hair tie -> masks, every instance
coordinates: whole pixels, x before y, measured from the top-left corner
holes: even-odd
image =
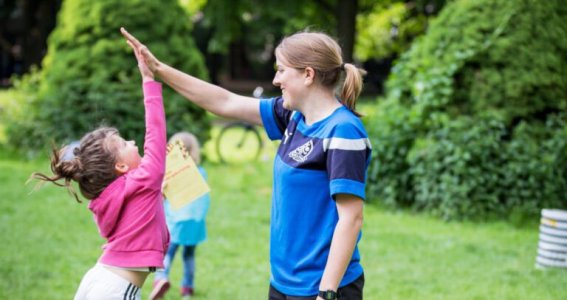
[[[80,142],[78,141],[74,141],[64,148],[64,151],[60,157],[62,161],[69,161],[73,159],[79,155],[81,151],[80,146]]]
[[[345,69],[345,63],[341,63],[340,68],[340,69],[344,71]]]

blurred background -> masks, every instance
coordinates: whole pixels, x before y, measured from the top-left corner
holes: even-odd
[[[191,34],[203,56],[212,82],[230,86],[232,81],[239,81],[235,88],[246,88],[246,81],[269,82],[273,72],[273,49],[283,36],[304,29],[323,31],[337,37],[343,47],[345,60],[351,62],[356,61],[370,71],[368,92],[380,92],[393,60],[410,45],[413,39],[425,31],[429,19],[437,14],[446,2],[442,0],[414,1],[370,1],[366,0],[318,1],[291,1],[284,4],[279,1],[233,1],[179,0],[177,9],[184,9],[187,15],[177,21],[191,24]],[[33,65],[39,66],[47,51],[47,38],[56,25],[57,15],[61,8],[62,0],[40,0],[34,1],[20,0],[4,1],[0,2],[2,66],[2,87],[12,86],[10,77],[28,72]]]
[[[271,84],[274,73],[274,48],[284,36],[303,30],[322,31],[336,37],[342,47],[344,59],[368,70],[359,106],[373,146],[373,158],[369,168],[364,235],[361,246],[367,280],[366,299],[566,299],[567,249],[554,259],[560,270],[536,271],[534,267],[538,243],[538,225],[542,208],[567,209],[567,6],[563,0],[315,0],[311,1],[207,0],[0,0],[0,200],[0,231],[17,241],[0,254],[0,294],[23,299],[30,286],[26,278],[39,278],[40,286],[52,288],[49,299],[69,298],[83,273],[97,257],[100,242],[84,207],[77,208],[57,190],[48,188],[29,196],[21,185],[33,170],[47,170],[47,150],[52,141],[58,145],[74,141],[101,123],[117,126],[123,135],[142,143],[143,131],[140,80],[133,56],[118,30],[122,25],[148,46],[160,60],[181,70],[241,94],[251,95],[256,87],[263,87],[265,98],[279,93]],[[267,238],[270,186],[268,175],[275,146],[268,143],[260,160],[241,165],[222,165],[214,151],[218,133],[226,123],[196,107],[166,87],[168,133],[189,129],[203,142],[213,189],[213,202],[222,203],[212,213],[211,241],[204,246],[213,258],[200,270],[204,285],[216,283],[212,268],[228,278],[237,273],[244,286],[226,283],[225,290],[236,291],[237,299],[263,299],[268,279]],[[49,237],[48,248],[40,260],[27,261],[38,240]],[[199,297],[218,300],[230,294],[205,288]],[[75,238],[53,233],[47,224],[62,228],[81,227],[67,232]],[[59,221],[58,209],[77,216],[75,221]],[[59,259],[62,248],[71,253],[56,266],[45,262]],[[257,224],[258,233],[242,235],[249,224]],[[57,209],[36,211],[47,203]],[[72,284],[56,279],[59,271]],[[231,219],[231,211],[247,212]],[[25,221],[31,215],[39,219],[34,222]],[[248,200],[258,205],[250,211]],[[83,249],[83,242],[96,251]]]

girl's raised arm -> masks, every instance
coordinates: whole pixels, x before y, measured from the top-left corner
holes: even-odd
[[[144,155],[136,173],[132,176],[136,178],[143,180],[148,184],[161,191],[161,186],[165,170],[166,142],[166,128],[165,115],[162,96],[162,88],[160,83],[154,81],[154,73],[149,67],[140,52],[141,48],[136,46],[129,39],[127,42],[134,52],[143,82],[143,87],[145,114],[145,122],[146,130],[144,142]]]
[[[161,62],[151,53],[147,47],[130,34],[122,27],[121,32],[137,53],[139,53],[151,71],[159,76],[161,80],[187,99],[206,110],[223,117],[237,119],[258,125],[262,125],[259,108],[259,100],[255,98],[238,95],[218,86],[214,85],[182,72]]]

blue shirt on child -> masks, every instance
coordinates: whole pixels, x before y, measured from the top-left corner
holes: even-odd
[[[170,232],[170,242],[176,244],[187,246],[194,246],[206,240],[207,236],[206,229],[206,217],[210,204],[210,193],[207,193],[188,204],[177,210],[173,209],[168,201],[164,201],[164,205],[167,225]],[[208,178],[206,172],[203,167],[198,167],[198,170],[205,180]]]

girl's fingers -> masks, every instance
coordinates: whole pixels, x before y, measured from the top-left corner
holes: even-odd
[[[142,45],[135,37],[130,34],[129,34],[122,26],[120,30],[122,34],[128,41],[129,41],[137,48],[141,46]]]
[[[137,50],[135,46],[128,40],[127,41],[126,40],[127,44],[131,47],[135,54],[136,54]]]
[[[127,41],[128,45],[132,48],[134,53],[137,60],[140,61],[141,57],[139,52],[139,48],[138,50],[130,41]]]

